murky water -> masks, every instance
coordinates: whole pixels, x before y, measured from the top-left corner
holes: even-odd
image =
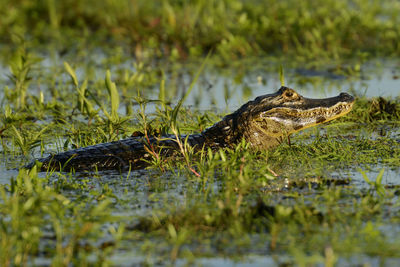
[[[385,61],[373,61],[363,65],[360,72],[350,76],[331,71],[320,71],[298,68],[285,70],[285,77],[286,85],[293,88],[306,97],[323,98],[337,95],[342,92],[371,97],[381,96],[394,98],[400,96],[400,66],[397,62]],[[237,70],[219,72],[207,67],[184,104],[200,111],[214,109],[224,112],[232,111],[247,101],[261,95],[275,92],[280,86],[279,73],[259,64],[252,67],[250,71],[243,73]],[[101,177],[90,181],[90,188],[100,188],[106,182],[123,204],[115,205],[115,215],[144,215],[153,207],[160,205],[165,201],[178,203],[185,200],[185,195],[196,190],[195,186],[191,187],[185,177],[180,177],[163,174],[158,184],[150,183],[152,176],[159,176],[158,172],[148,171],[134,171],[129,176],[112,173],[103,173]],[[197,264],[207,266],[278,266],[274,257],[270,256],[255,256],[237,261],[232,259],[220,257],[212,258],[201,258],[196,260]],[[183,68],[178,76],[166,72],[166,93],[172,103],[176,103],[189,87],[193,77]],[[370,181],[375,181],[381,169],[385,167],[382,182],[386,186],[400,186],[400,168],[389,168],[377,163],[365,171]],[[12,177],[16,177],[18,173],[19,162],[24,162],[21,157],[14,157],[6,156],[0,165],[0,184],[9,184]],[[125,251],[110,258],[116,265],[123,266],[129,261],[129,266],[136,263],[140,264],[144,259],[133,252]],[[339,258],[338,265],[350,265],[361,262],[367,262],[376,266],[381,264],[382,259],[361,255],[347,259]],[[359,171],[355,170],[346,171],[346,176],[351,178],[351,184],[359,189],[365,189],[370,187]],[[0,64],[0,88],[10,83],[6,75],[9,74],[8,68]],[[152,84],[145,93],[145,97],[152,99],[158,99],[158,84]],[[100,62],[105,58],[99,57],[94,63],[98,65],[92,77],[100,79],[105,75]],[[50,59],[45,59],[42,63],[44,71],[51,72],[55,67]],[[385,259],[385,264],[396,266],[400,263],[399,259]],[[152,199],[152,192],[164,190],[162,197],[157,200]],[[78,69],[77,74],[81,79],[88,71],[84,69]],[[45,259],[37,258],[37,264],[49,264]],[[155,109],[155,105],[149,104],[147,110],[151,114]],[[32,87],[35,92],[46,87],[40,87],[37,83]],[[4,91],[0,90],[0,97],[4,108]],[[119,68],[133,68],[130,64],[118,66],[115,71]],[[177,266],[183,266],[188,263],[178,259]],[[54,183],[63,178],[54,176]],[[63,81],[69,80],[65,75]],[[61,63],[57,68],[63,68]],[[219,188],[216,181],[215,187]]]

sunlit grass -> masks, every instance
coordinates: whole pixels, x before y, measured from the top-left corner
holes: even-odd
[[[231,149],[214,151],[206,149],[200,153],[191,153],[182,142],[182,158],[157,158],[157,150],[146,171],[119,174],[95,173],[86,175],[49,173],[40,175],[22,170],[8,184],[1,187],[2,201],[0,205],[2,242],[0,259],[2,263],[24,264],[38,257],[59,264],[88,262],[92,264],[109,259],[112,255],[126,251],[143,256],[140,262],[152,264],[152,260],[174,262],[178,259],[194,260],[198,257],[230,256],[236,259],[250,254],[275,256],[278,261],[314,263],[331,263],[349,256],[363,254],[385,258],[398,256],[399,241],[382,229],[382,225],[393,225],[400,220],[395,211],[398,206],[398,186],[386,187],[382,184],[382,173],[374,181],[363,172],[375,166],[397,169],[399,165],[400,151],[397,140],[379,129],[398,131],[399,111],[399,100],[357,98],[353,112],[329,124],[301,132],[292,137],[290,145],[286,142],[274,150],[254,153],[244,141]],[[200,131],[219,119],[218,113],[198,114],[180,106],[171,106],[164,99],[165,82],[160,83],[161,100],[156,102],[159,107],[150,115],[145,110],[149,101],[139,95],[134,98],[140,108],[135,117],[125,117],[118,113],[117,104],[124,94],[119,85],[111,82],[111,71],[83,95],[73,69],[65,63],[65,71],[71,79],[65,103],[52,104],[52,99],[24,108],[19,105],[19,97],[7,98],[7,112],[2,114],[2,144],[3,158],[18,153],[28,156],[21,166],[29,160],[29,154],[39,155],[38,150],[45,153],[49,144],[53,143],[57,151],[120,139],[129,136],[136,130],[150,135],[159,131],[180,134]],[[366,188],[354,186],[351,177],[354,172],[361,172],[366,182]],[[88,112],[87,103],[96,113]],[[282,258],[278,255],[290,255],[289,259]],[[25,95],[30,102],[30,91]],[[43,127],[36,127],[39,121]]]
[[[45,1],[35,4],[28,0],[20,1],[1,1],[0,10],[4,10],[0,18],[2,40],[13,43],[19,42],[21,37],[33,37],[39,44],[51,40],[58,45],[64,42],[69,50],[75,42],[86,43],[85,38],[93,42],[110,38],[116,41],[131,44],[133,52],[139,58],[165,55],[172,59],[202,56],[211,49],[224,60],[252,55],[289,53],[303,60],[321,58],[337,59],[343,55],[361,57],[368,55],[399,55],[399,18],[400,6],[396,0],[383,2],[363,0],[351,1],[305,1],[299,2],[294,0],[278,1],[246,1],[234,0],[212,1],[199,0],[195,1],[180,1],[172,0],[159,2],[120,0],[122,1],[90,1],[80,2],[75,0]]]
[[[341,119],[297,133],[274,150],[256,152],[244,141],[229,149],[194,151],[176,136],[201,132],[229,112],[227,105],[214,110],[200,110],[185,105],[194,85],[199,86],[203,93],[194,103],[216,88],[215,81],[197,74],[206,71],[228,76],[233,85],[243,84],[242,97],[237,104],[250,98],[252,82],[267,83],[270,90],[276,89],[261,76],[270,70],[287,85],[322,87],[326,74],[357,81],[364,78],[364,63],[369,57],[379,55],[399,55],[399,4],[395,1],[243,1],[233,0],[211,1],[74,1],[0,1],[0,61],[6,75],[1,77],[0,128],[1,174],[0,197],[0,265],[112,265],[120,254],[144,265],[172,264],[180,260],[192,265],[197,259],[222,257],[240,261],[251,255],[270,258],[277,264],[307,266],[314,264],[340,265],[349,258],[360,258],[362,264],[371,258],[400,262],[399,215],[400,184],[386,184],[386,173],[398,173],[400,162],[399,130],[400,103],[398,98],[365,98],[358,91],[353,111]],[[153,149],[146,170],[122,172],[60,173],[17,170],[35,158],[62,151],[126,138],[135,133],[145,136],[174,134],[180,150],[171,158],[165,158]],[[294,77],[290,72],[297,68],[322,71],[322,75]],[[227,103],[234,91],[227,84],[220,88]],[[244,77],[259,65],[254,81],[247,81]],[[203,69],[207,52],[207,67]]]

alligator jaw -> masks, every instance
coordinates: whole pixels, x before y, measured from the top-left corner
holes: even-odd
[[[336,97],[332,99],[331,104],[327,106],[323,106],[306,108],[302,108],[282,107],[274,108],[260,114],[260,118],[262,122],[262,120],[274,122],[279,125],[283,132],[289,134],[323,123],[330,121],[345,115],[351,111],[354,102],[342,101],[340,98]]]

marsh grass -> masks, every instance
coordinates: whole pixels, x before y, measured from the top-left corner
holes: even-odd
[[[96,205],[88,206],[71,201],[48,184],[48,178],[38,178],[35,168],[31,171],[21,170],[15,180],[11,180],[10,186],[0,188],[2,202],[0,210],[1,215],[1,254],[0,258],[3,265],[15,264],[20,265],[27,265],[33,261],[32,256],[41,254],[45,251],[52,254],[52,264],[63,265],[87,261],[84,246],[104,235],[102,229],[106,221],[111,222],[113,217],[109,212],[110,200],[96,201]],[[112,229],[111,232],[118,234],[118,229]]]
[[[329,75],[359,81],[364,73],[364,62],[372,55],[399,55],[398,36],[398,2],[354,1],[268,1],[268,8],[263,8],[265,1],[165,1],[161,4],[149,1],[42,1],[35,4],[29,0],[0,1],[0,38],[3,42],[0,57],[10,69],[9,76],[0,79],[3,89],[0,118],[1,158],[19,168],[35,158],[62,151],[128,137],[140,132],[146,137],[172,133],[180,149],[177,157],[165,158],[156,150],[149,147],[152,158],[147,169],[122,173],[112,172],[74,173],[39,173],[35,170],[0,170],[0,265],[92,265],[118,264],[115,258],[121,255],[148,265],[180,263],[196,264],[198,259],[222,257],[240,261],[252,255],[273,259],[278,264],[307,266],[315,264],[338,265],[355,258],[364,263],[371,259],[399,262],[399,184],[386,184],[384,176],[392,171],[398,174],[400,163],[399,131],[400,103],[398,98],[368,98],[358,95],[353,111],[346,116],[327,124],[300,132],[272,151],[254,152],[245,141],[232,148],[214,151],[206,148],[195,154],[179,135],[200,132],[217,121],[229,111],[222,107],[217,110],[199,110],[185,105],[194,85],[200,85],[205,92],[213,83],[198,76],[204,67],[203,55],[212,50],[207,62],[208,71],[232,77],[233,84],[246,84],[245,75],[258,65],[260,75],[271,70],[284,84],[283,67],[287,80],[292,69],[320,70],[318,78],[299,77],[295,85],[310,84],[317,89]],[[225,84],[223,95],[227,103],[234,89]],[[251,96],[251,84],[243,88],[243,99]],[[188,63],[180,60],[190,57],[196,59]],[[268,83],[259,75],[257,81]],[[135,63],[130,63],[133,54],[136,58]],[[287,56],[273,58],[271,54]],[[264,61],[259,55],[268,55]]]
[[[233,148],[215,151],[205,149],[199,153],[189,150],[184,140],[177,138],[182,155],[171,160],[160,156],[159,151],[151,150],[153,157],[147,170],[120,174],[106,173],[79,174],[57,173],[38,174],[35,169],[29,172],[22,170],[8,183],[1,186],[0,220],[1,226],[0,261],[4,264],[26,265],[35,260],[46,260],[58,265],[107,262],[112,256],[125,251],[143,256],[140,261],[147,264],[184,259],[191,262],[200,257],[226,256],[240,260],[251,254],[272,256],[279,263],[333,263],[355,255],[366,255],[382,258],[398,258],[400,241],[384,228],[396,228],[399,218],[398,185],[383,185],[383,171],[375,178],[366,176],[366,169],[398,169],[400,156],[398,141],[399,102],[395,99],[376,98],[370,99],[358,97],[352,113],[329,124],[309,129],[291,137],[291,143],[284,143],[272,151],[254,152],[244,140]],[[149,100],[136,91],[135,101],[139,108],[135,118],[121,115],[118,108],[129,92],[121,87],[134,88],[140,81],[133,77],[132,83],[120,78],[115,84],[109,71],[96,82],[85,78],[80,82],[74,69],[66,62],[64,68],[70,94],[58,93],[65,104],[50,98],[35,102],[28,89],[25,96],[29,103],[39,103],[22,107],[17,97],[9,98],[4,112],[1,116],[2,129],[1,136],[3,157],[12,157],[16,154],[26,155],[19,166],[50,149],[60,151],[124,138],[136,131],[149,135],[169,132],[176,135],[198,132],[211,125],[221,117],[211,112],[201,114],[181,106],[198,78],[194,78],[187,91],[177,105],[171,106],[166,99],[168,88],[164,80],[159,83],[159,100]],[[352,180],[354,172],[362,174],[366,187],[359,187]],[[146,112],[147,105],[156,103],[158,108],[151,115]],[[130,77],[153,75],[141,73],[130,73]]]
[[[30,37],[38,43],[51,41],[57,45],[65,44],[65,50],[74,46],[76,39],[85,44],[85,38],[94,41],[113,40],[120,43],[128,43],[132,48],[132,52],[140,58],[164,55],[172,59],[202,56],[212,49],[225,62],[233,58],[246,57],[253,55],[290,53],[302,61],[319,58],[339,58],[343,56],[388,55],[399,55],[399,23],[398,14],[400,8],[397,1],[386,1],[382,4],[376,1],[361,0],[353,1],[303,1],[299,3],[293,0],[285,1],[244,1],[234,0],[212,1],[199,0],[190,2],[171,0],[161,3],[142,1],[87,1],[83,3],[75,0],[53,1],[44,1],[34,5],[28,0],[18,1],[4,0],[0,5],[1,14],[0,18],[2,42],[14,43],[25,37]]]
[[[400,153],[397,141],[386,137],[374,141],[362,135],[354,137],[343,135],[344,127],[353,136],[360,124],[353,122],[357,119],[352,115],[336,127],[333,122],[328,128],[328,134],[314,137],[321,129],[294,136],[291,145],[285,144],[273,151],[259,154],[251,152],[243,142],[234,149],[223,151],[206,151],[202,154],[188,157],[190,166],[195,169],[199,176],[193,174],[185,160],[162,159],[151,164],[150,169],[130,178],[126,173],[112,180],[101,178],[108,175],[99,173],[85,177],[68,176],[64,177],[48,176],[40,184],[38,175],[21,173],[18,179],[31,181],[36,184],[31,192],[29,182],[16,182],[17,186],[2,186],[5,190],[0,207],[2,220],[2,262],[23,265],[38,257],[49,260],[54,264],[94,264],[107,262],[113,254],[129,252],[145,257],[140,262],[151,264],[173,262],[179,259],[186,259],[190,262],[200,257],[230,257],[240,261],[250,254],[275,256],[278,262],[311,264],[322,263],[329,260],[330,250],[336,258],[345,258],[360,254],[381,258],[396,258],[399,254],[399,242],[385,226],[397,228],[398,220],[398,187],[386,189],[384,197],[374,193],[377,188],[359,189],[350,182],[340,185],[340,180],[348,181],[354,168],[369,169],[378,163],[378,168],[398,168]],[[110,138],[101,130],[106,124],[78,124],[79,129],[70,138],[75,147],[119,138],[114,135]],[[118,136],[130,135],[127,129],[119,132]],[[332,177],[331,173],[338,170],[340,174]],[[275,177],[269,170],[279,173],[279,177]],[[331,179],[339,180],[338,184],[330,183]],[[281,259],[281,255],[289,255],[289,259]],[[192,119],[190,128],[197,128]],[[180,118],[187,116],[182,109]],[[134,124],[137,129],[142,130],[142,126]],[[371,124],[367,123],[362,127],[369,128]],[[379,128],[380,122],[372,121]],[[136,215],[131,215],[132,210],[137,211]],[[115,213],[122,215],[116,218]]]

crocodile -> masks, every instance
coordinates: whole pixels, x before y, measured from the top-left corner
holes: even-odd
[[[39,161],[40,170],[71,171],[102,170],[117,169],[121,170],[128,169],[140,169],[147,166],[155,153],[160,156],[167,157],[179,154],[179,141],[183,142],[197,150],[209,147],[215,149],[231,147],[245,139],[254,150],[268,150],[278,145],[291,134],[312,126],[327,122],[347,114],[352,108],[354,101],[354,97],[346,93],[341,93],[337,96],[323,99],[314,99],[303,97],[294,90],[283,85],[277,92],[260,96],[248,102],[232,113],[226,116],[220,121],[200,133],[180,136],[180,141],[173,134],[159,137],[153,136],[145,136],[131,137],[121,140],[84,147],[63,152],[39,159],[27,167],[32,167]]]

